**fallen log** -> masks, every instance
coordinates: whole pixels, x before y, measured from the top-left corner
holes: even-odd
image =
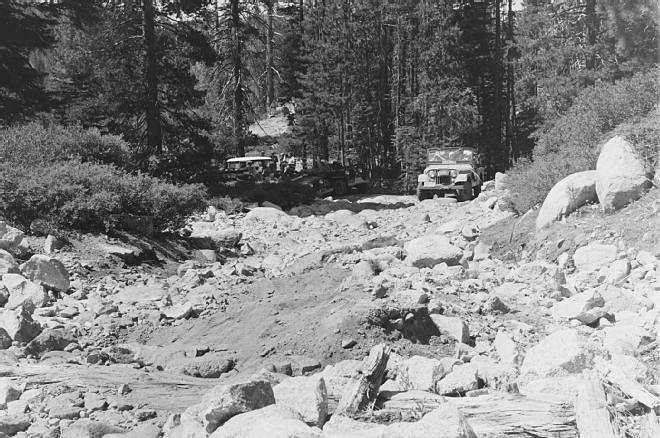
[[[616,433],[611,421],[610,413],[607,408],[607,402],[603,388],[596,372],[588,370],[583,372],[584,379],[579,390],[575,406],[577,426],[580,433],[580,438],[615,438],[621,435]]]
[[[370,353],[363,366],[362,373],[357,377],[353,379],[346,385],[334,415],[351,416],[363,409],[371,402],[375,400],[382,382],[390,352],[390,349],[384,344],[379,344],[371,349]]]
[[[465,416],[479,438],[500,438],[505,436],[509,438],[575,438],[579,436],[576,426],[574,412],[571,406],[549,398],[545,399],[538,396],[531,397],[523,395],[500,392],[493,392],[477,397],[444,397],[421,391],[410,391],[398,393],[381,393],[379,406],[384,417],[399,418],[418,418],[437,408],[443,403],[450,403],[458,407]]]

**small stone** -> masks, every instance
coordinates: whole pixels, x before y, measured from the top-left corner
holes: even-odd
[[[342,341],[342,345],[341,343],[343,349],[349,349],[355,346],[357,343],[355,340],[351,339],[346,339]]]
[[[137,411],[136,410],[135,416],[138,421],[143,422],[141,421],[146,421],[157,417],[157,415],[156,411],[147,409],[141,409]]]
[[[459,342],[467,344],[470,340],[469,329],[466,323],[461,319],[457,317],[452,317],[443,315],[431,314],[430,317],[433,322],[440,333],[448,336],[458,341]]]
[[[121,384],[118,388],[117,392],[119,396],[124,395],[125,395],[131,392],[132,390],[129,386],[128,384]]]
[[[91,393],[87,393],[84,398],[84,406],[86,410],[91,412],[98,411],[102,411],[107,409],[108,405],[107,400],[97,394]]]
[[[66,419],[70,420],[79,418],[81,410],[81,408],[79,407],[63,405],[57,406],[52,406],[49,411],[49,417],[52,418],[62,419]]]

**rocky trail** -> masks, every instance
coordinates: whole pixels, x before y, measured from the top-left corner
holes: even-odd
[[[68,240],[28,236],[4,223],[0,224],[1,319],[0,348],[0,436],[41,437],[437,437],[660,437],[660,357],[657,346],[660,329],[660,283],[658,279],[660,244],[657,189],[617,214],[605,215],[588,206],[567,220],[534,233],[532,218],[517,218],[507,209],[504,180],[487,183],[478,199],[460,204],[451,199],[416,201],[413,197],[388,195],[321,201],[284,212],[274,206],[250,208],[249,212],[230,216],[211,208],[190,220],[190,235],[183,242],[71,235]],[[623,223],[641,223],[638,232],[629,232]]]

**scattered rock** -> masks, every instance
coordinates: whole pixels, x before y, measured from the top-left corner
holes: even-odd
[[[413,356],[404,360],[397,366],[396,373],[396,380],[404,390],[414,390],[433,391],[437,382],[445,376],[449,371],[441,361],[434,359],[421,356]]]
[[[406,262],[413,266],[418,268],[427,267],[431,268],[441,263],[445,263],[450,266],[458,264],[463,255],[463,251],[459,248],[453,245],[445,236],[439,235],[432,235],[412,240],[405,245],[405,249],[407,253]]]
[[[10,253],[14,253],[21,243],[24,237],[24,233],[16,228],[9,226],[5,221],[0,221],[0,249],[7,251]]]
[[[225,353],[219,352],[217,353],[211,353],[198,357],[181,359],[170,363],[166,366],[168,371],[187,375],[195,377],[206,378],[217,378],[233,369],[236,363],[235,358]]]
[[[25,349],[25,353],[37,356],[45,352],[52,351],[62,351],[70,344],[76,342],[76,338],[70,329],[64,328],[55,328],[53,329],[47,329],[43,331],[28,344]]]
[[[325,422],[328,415],[328,399],[326,386],[323,377],[318,374],[310,376],[302,376],[289,378],[284,380],[273,388],[276,403],[286,407],[300,414],[302,420],[309,425],[314,426],[322,427]]]
[[[48,256],[59,250],[64,248],[66,245],[66,243],[58,239],[53,235],[49,234],[46,238],[44,244],[44,251]]]
[[[7,333],[14,341],[21,342],[29,342],[37,336],[41,331],[41,326],[32,319],[31,313],[32,309],[25,305],[16,309],[10,310],[8,309],[3,312],[0,318],[0,323]]]
[[[453,317],[435,314],[431,314],[430,317],[436,327],[440,333],[450,337],[462,343],[469,343],[470,338],[469,329],[466,323],[461,319],[457,317]]]
[[[466,392],[480,388],[479,387],[479,380],[477,374],[477,368],[472,364],[466,364],[455,366],[451,372],[450,372],[435,385],[435,392],[441,395],[456,396],[463,396]]]
[[[274,394],[270,384],[265,381],[250,381],[246,382],[226,385],[219,385],[215,387],[208,393],[204,397],[200,404],[191,408],[194,412],[199,412],[199,417],[202,421],[204,427],[208,433],[212,433],[227,420],[236,415],[264,407],[275,403]]]
[[[548,336],[536,345],[528,350],[521,368],[521,375],[527,376],[548,377],[569,374],[578,374],[591,364],[593,354],[589,351],[586,340],[574,329],[562,329]]]
[[[616,246],[596,243],[592,243],[576,249],[573,259],[575,265],[578,270],[587,272],[596,271],[601,268],[609,266],[617,257],[617,250]]]
[[[42,286],[31,281],[18,274],[9,273],[2,275],[2,283],[9,293],[9,298],[5,308],[11,309],[15,309],[29,303],[30,306],[37,308],[45,306],[48,302],[49,298],[47,293]]]
[[[271,405],[251,412],[243,413],[234,417],[229,420],[212,434],[209,438],[255,438],[259,437],[280,438],[322,438],[321,430],[317,428],[313,428],[304,423],[296,413],[285,407],[275,405]]]

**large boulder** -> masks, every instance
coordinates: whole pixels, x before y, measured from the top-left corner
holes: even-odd
[[[266,207],[256,207],[251,210],[246,214],[245,219],[247,221],[259,221],[267,223],[279,223],[284,221],[286,222],[291,221],[292,217],[286,213],[280,210],[274,208]]]
[[[600,203],[605,210],[614,210],[622,208],[630,202],[641,197],[650,184],[643,162],[636,153],[632,144],[620,136],[615,136],[603,146],[597,161],[596,170],[597,174],[596,189]]]
[[[189,240],[199,248],[204,249],[213,249],[234,248],[240,241],[243,234],[234,228],[229,228],[219,229],[215,223],[203,222],[194,222],[191,224],[192,230]]]
[[[445,263],[450,266],[454,265],[458,265],[463,255],[463,251],[459,248],[455,246],[443,235],[435,235],[425,236],[412,240],[405,245],[405,249],[407,254],[406,261],[411,265],[418,268],[428,267],[431,268],[441,263]]]
[[[69,289],[70,285],[68,272],[64,266],[59,260],[43,255],[38,254],[33,256],[26,262],[20,266],[22,274],[27,278],[57,292],[63,292]]]
[[[277,405],[271,405],[254,411],[241,414],[234,417],[229,420],[212,434],[209,438],[260,438],[264,437],[275,438],[321,438],[322,434],[320,429],[309,426],[305,424],[297,413],[285,407]]]
[[[191,414],[195,414],[200,418],[207,432],[212,433],[220,426],[232,417],[239,414],[262,408],[275,403],[274,393],[269,382],[261,380],[256,380],[224,385],[215,386],[210,392],[206,394],[200,404],[189,408]]]
[[[328,415],[328,399],[326,387],[324,379],[317,373],[316,375],[287,378],[273,388],[276,403],[291,409],[301,415],[303,421],[308,424],[314,426],[322,427],[325,422]]]
[[[596,185],[597,171],[583,171],[568,176],[560,181],[550,190],[543,203],[536,220],[536,229],[538,230],[548,226],[554,222],[558,221],[567,216],[581,206],[589,202],[594,202],[598,200],[596,192]]]

